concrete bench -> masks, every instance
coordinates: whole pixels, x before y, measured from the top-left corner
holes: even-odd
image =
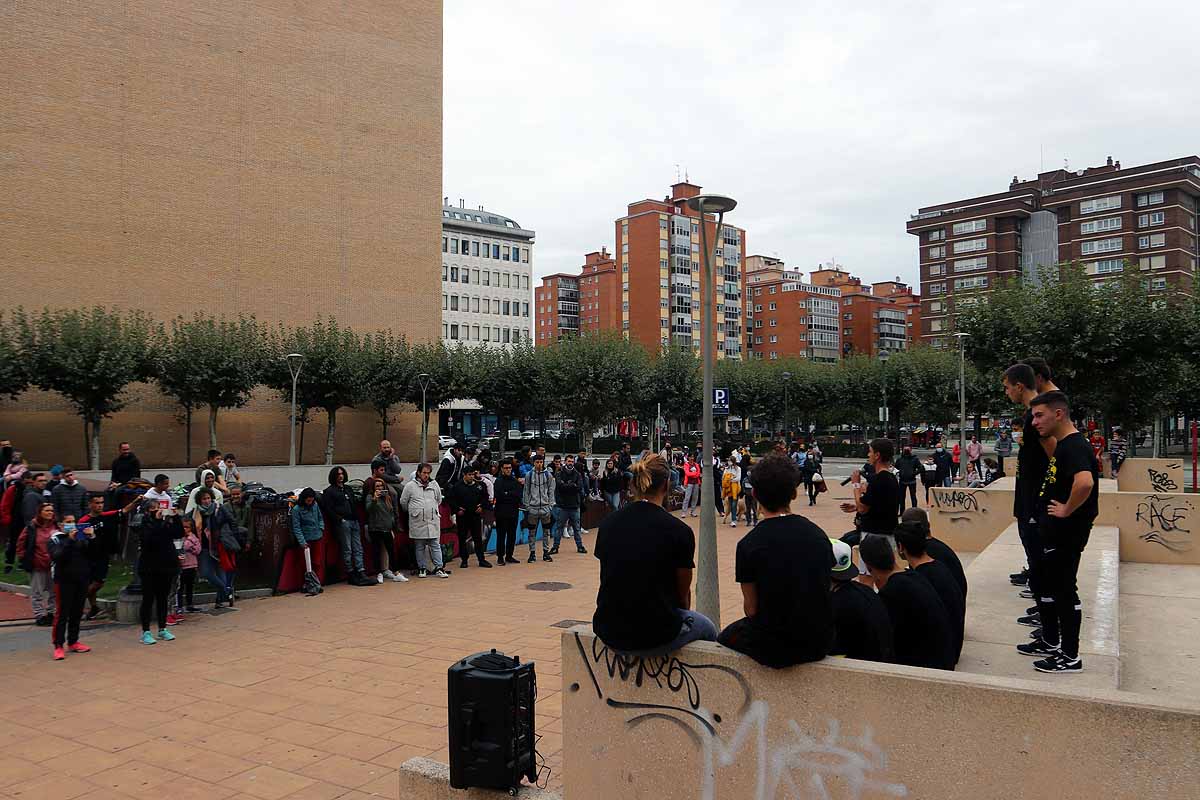
[[[662,659],[623,659],[608,649],[583,625],[565,632],[562,641],[565,776],[570,800],[812,797],[845,800],[888,797],[939,798],[1053,797],[1057,800],[1197,796],[1196,778],[1200,773],[1200,704],[1182,701],[1166,705],[1139,695],[1020,680],[833,659],[783,670],[765,669],[746,657],[712,643],[696,643]]]

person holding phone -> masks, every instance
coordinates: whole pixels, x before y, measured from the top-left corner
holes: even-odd
[[[56,604],[52,630],[53,660],[64,660],[66,651],[76,653],[88,653],[91,648],[79,641],[80,625],[92,571],[92,564],[88,551],[95,543],[95,527],[90,525],[78,526],[73,515],[68,515],[63,522],[62,529],[54,532],[49,539],[48,548],[53,567],[52,571]]]
[[[141,550],[138,567],[142,585],[142,599],[140,609],[140,618],[142,630],[141,642],[145,645],[153,645],[160,641],[171,641],[176,638],[167,628],[168,598],[175,576],[180,571],[180,558],[174,542],[184,538],[179,515],[174,507],[162,508],[155,499],[143,502],[142,513],[146,516],[142,528]],[[151,633],[150,622],[152,609],[156,614],[158,629],[157,637]],[[211,504],[211,493],[205,492],[204,496]]]

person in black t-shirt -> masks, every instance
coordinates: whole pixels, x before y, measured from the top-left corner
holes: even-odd
[[[954,666],[952,626],[949,614],[934,588],[926,577],[913,570],[904,570],[899,567],[891,544],[885,536],[865,535],[860,546],[860,554],[892,622],[896,663],[929,668],[952,670]]]
[[[952,647],[955,665],[960,658],[964,636],[965,612],[965,598],[952,572],[947,565],[932,558],[926,550],[928,540],[920,524],[911,522],[902,523],[896,529],[895,534],[900,557],[908,562],[909,568],[926,578],[936,591],[950,617]]]
[[[926,510],[918,508],[909,508],[901,516],[901,524],[912,523],[918,526],[923,532],[926,538],[926,552],[934,559],[944,564],[951,572],[962,593],[964,601],[968,595],[968,584],[961,561],[953,549],[931,534],[929,519]]]
[[[835,563],[832,573],[831,592],[835,630],[835,641],[830,650],[830,656],[842,656],[862,660],[890,663],[895,660],[892,625],[886,608],[874,589],[856,579],[860,574],[853,561],[850,545],[831,539]]]
[[[647,455],[630,466],[635,499],[604,518],[599,527],[593,554],[600,562],[600,583],[593,621],[594,633],[613,650],[636,656],[662,656],[696,640],[715,641],[717,633],[714,623],[704,615],[690,609],[695,547],[695,536],[687,524],[674,517],[663,506],[671,486],[668,464],[658,455]]]
[[[1038,610],[1038,617],[1046,616],[1052,602],[1050,595],[1043,584],[1043,549],[1037,518],[1037,494],[1055,445],[1054,438],[1043,438],[1034,425],[1032,412],[1027,410],[1023,418],[1021,443],[1017,456],[1013,512],[1027,560],[1028,569],[1027,582]],[[1037,378],[1032,367],[1020,362],[1006,370],[1003,379],[1004,391],[1009,399],[1028,408],[1037,395],[1035,388]]]
[[[1051,613],[1042,613],[1042,638],[1017,648],[1027,655],[1045,654],[1046,658],[1033,663],[1039,672],[1055,673],[1080,672],[1083,667],[1079,654],[1079,641],[1082,613],[1077,587],[1078,566],[1098,510],[1098,464],[1090,444],[1071,422],[1069,403],[1065,394],[1052,390],[1032,400],[1031,408],[1035,425],[1043,437],[1053,437],[1057,443],[1038,493],[1046,588],[1053,599]]]
[[[875,439],[870,443],[868,451],[868,466],[875,470],[864,490],[861,471],[852,472],[851,483],[854,493],[853,502],[840,504],[843,511],[857,514],[856,527],[859,534],[873,533],[888,536],[892,534],[900,514],[901,495],[898,481],[891,469],[894,453],[894,444],[888,439]],[[847,541],[843,536],[843,540],[852,545],[857,542]]]
[[[828,653],[834,634],[830,589],[833,554],[827,535],[807,518],[792,514],[790,504],[797,496],[797,468],[787,456],[771,455],[758,462],[751,477],[752,490],[760,508],[760,522],[737,544],[735,576],[742,589],[745,617],[729,625],[718,638],[719,643],[747,655],[767,666],[778,668],[821,659]]]

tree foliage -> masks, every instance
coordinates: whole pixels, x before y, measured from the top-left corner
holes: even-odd
[[[590,451],[593,431],[599,426],[615,419],[635,413],[648,366],[647,354],[641,347],[619,335],[603,334],[585,334],[565,338],[546,352],[546,385],[556,407],[569,409],[583,438],[583,447]]]
[[[380,418],[382,439],[388,438],[388,428],[393,407],[409,399],[410,390],[417,372],[412,350],[405,337],[398,337],[389,331],[380,331],[362,338],[362,349],[364,380],[364,397]]]
[[[14,398],[27,389],[30,385],[31,377],[28,363],[22,356],[18,341],[17,328],[13,320],[7,320],[0,313],[0,398],[6,397]]]

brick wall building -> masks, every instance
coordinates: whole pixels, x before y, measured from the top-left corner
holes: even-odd
[[[580,330],[579,276],[566,273],[556,273],[542,278],[541,284],[535,292],[536,322],[536,330],[535,345],[545,346],[558,341],[563,335],[578,334]]]
[[[909,287],[898,279],[864,285],[862,280],[834,265],[811,272],[812,284],[820,286],[835,286],[841,289],[841,310],[842,355],[860,354],[874,357],[884,350],[892,352],[908,349],[915,343],[920,329],[920,303]]]
[[[947,346],[957,312],[992,291],[1000,281],[1018,277],[1038,281],[1038,269],[1079,260],[1096,282],[1132,267],[1142,274],[1147,292],[1178,291],[1190,295],[1194,290],[1197,262],[1197,212],[1200,207],[1200,157],[1190,156],[1128,168],[1109,158],[1104,165],[1076,171],[1061,169],[1039,174],[1035,179],[1023,181],[1013,178],[1008,191],[922,208],[907,223],[907,231],[918,238],[923,322],[922,338],[937,347]]]
[[[218,0],[146,8],[113,0],[98,0],[65,10],[55,3],[17,3],[7,9],[0,37],[0,81],[5,99],[5,191],[0,201],[5,246],[0,251],[6,305],[33,308],[99,304],[144,310],[163,321],[200,310],[217,316],[251,312],[264,322],[303,323],[325,314],[363,331],[390,328],[414,341],[432,340],[440,334],[438,291],[442,125],[442,3],[419,0],[341,4],[248,3]],[[0,430],[21,445],[35,462],[82,460],[81,425],[56,395],[31,394],[0,406]],[[172,403],[147,386],[134,391],[135,403],[106,423],[102,450],[107,458],[119,439],[132,439],[148,465],[183,461],[183,435]],[[285,405],[262,392],[247,409],[222,413],[219,447],[237,452],[244,462],[286,460],[288,429]],[[374,453],[380,429],[370,412],[339,414],[337,458],[362,460]],[[391,430],[402,457],[416,454],[417,414],[406,414]],[[308,461],[317,457],[323,418],[318,413],[309,427]],[[204,425],[198,425],[193,444],[206,447]]]
[[[752,255],[746,258],[745,287],[745,306],[748,357],[763,360],[799,357],[826,363],[837,363],[841,354],[841,335],[839,327],[841,288],[834,286],[820,286],[804,281],[801,271],[786,268],[782,260],[768,256]]]

